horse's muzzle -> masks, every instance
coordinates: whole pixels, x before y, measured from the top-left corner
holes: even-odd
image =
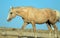
[[[8,22],[12,20],[11,19],[7,19]]]

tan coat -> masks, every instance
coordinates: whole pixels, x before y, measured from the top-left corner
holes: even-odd
[[[31,7],[18,7],[10,9],[10,13],[8,17],[8,21],[9,21],[17,15],[22,17],[24,21],[24,23],[22,27],[23,30],[25,26],[26,27],[27,24],[30,23],[31,23],[33,27],[34,33],[36,32],[36,28],[35,24],[39,23],[38,24],[46,23],[51,34],[52,29],[51,28],[51,24],[54,28],[54,31],[58,33],[57,28],[55,24],[57,22],[58,18],[57,16],[60,16],[58,12],[57,14],[57,12],[53,10],[48,8],[40,9],[35,8]],[[58,35],[57,34],[57,36],[58,36]]]
[[[20,10],[19,15],[20,17],[21,15],[23,19],[24,18],[25,21],[28,22],[34,21],[36,23],[41,23],[39,24],[47,22],[48,20],[52,23],[53,23],[57,22],[55,21],[56,17],[56,12],[51,9],[47,8],[43,9],[39,9],[30,7],[26,7],[18,9]]]

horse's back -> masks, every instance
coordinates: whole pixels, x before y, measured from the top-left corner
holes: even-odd
[[[49,17],[49,12],[48,14],[47,10],[43,9],[35,9],[35,7],[32,11],[31,9],[28,15],[29,20],[34,20],[34,21],[39,23],[43,23],[47,21]]]
[[[51,15],[54,15],[53,10],[49,9],[49,8],[44,8],[44,9],[37,9],[37,8],[33,8],[33,7],[27,7],[23,9],[27,10],[26,14],[24,13],[24,15],[27,15],[25,19],[27,19],[28,21],[33,21],[38,23],[43,23],[46,22],[47,20],[50,20],[50,18],[52,19],[52,17],[55,17]],[[25,16],[24,17],[25,17]]]

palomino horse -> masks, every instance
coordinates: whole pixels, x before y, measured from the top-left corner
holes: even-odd
[[[10,10],[10,12],[7,19],[9,21],[13,18],[17,16],[21,16],[22,18],[23,20],[24,18],[24,23],[22,27],[23,30],[25,28],[27,24],[31,23],[33,27],[34,33],[36,32],[36,28],[35,24],[41,24],[46,23],[48,27],[49,31],[50,29],[50,34],[52,30],[51,28],[51,24],[54,28],[55,30],[55,32],[57,32],[57,28],[55,24],[59,19],[60,15],[55,11],[51,9],[46,8],[44,9],[39,9],[31,7],[14,7],[16,8],[12,7]]]

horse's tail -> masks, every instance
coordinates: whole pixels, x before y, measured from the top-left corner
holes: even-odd
[[[60,16],[60,12],[56,10],[56,13],[59,18]]]
[[[56,16],[60,22],[60,11],[56,10],[55,9],[56,13]]]

